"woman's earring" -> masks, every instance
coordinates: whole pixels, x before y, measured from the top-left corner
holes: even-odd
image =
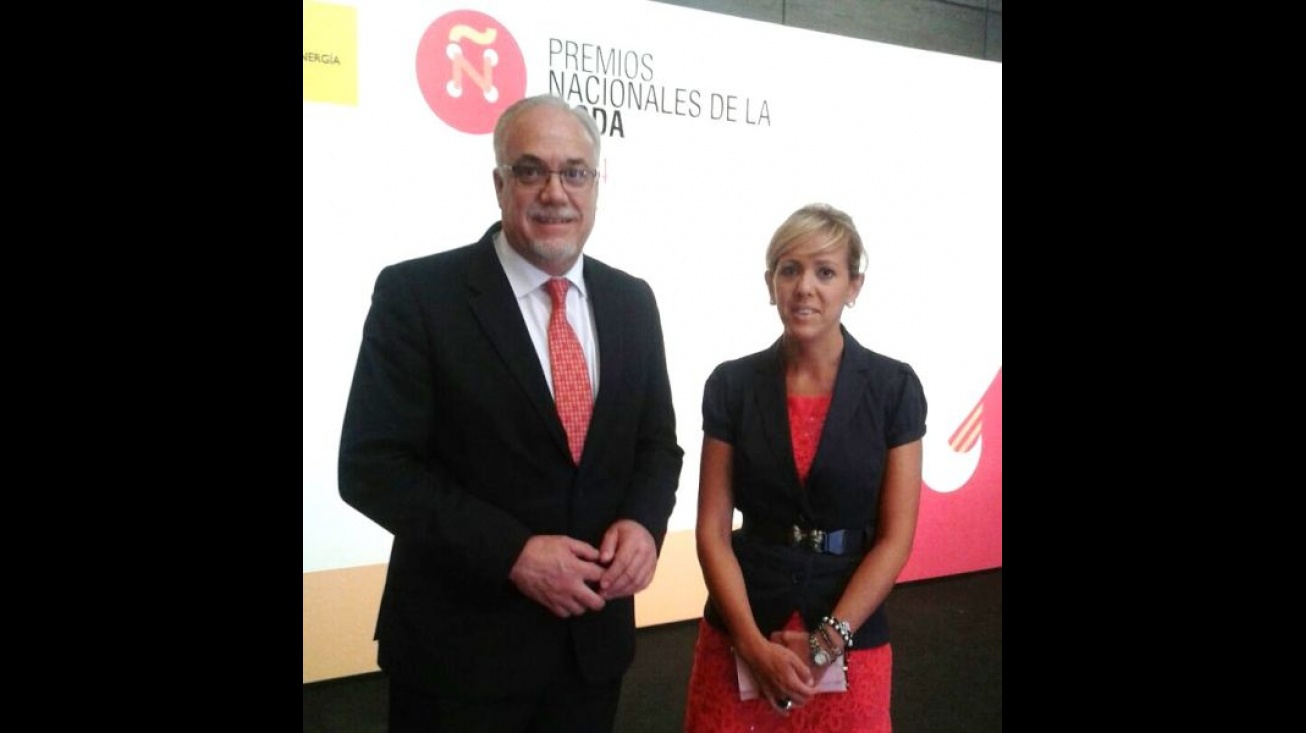
[[[776,301],[773,296],[770,300],[770,305],[776,305]]]
[[[852,300],[847,303],[847,307],[851,308],[854,307],[856,301]]]

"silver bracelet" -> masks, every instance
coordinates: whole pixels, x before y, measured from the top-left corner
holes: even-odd
[[[831,616],[826,616],[821,619],[822,624],[828,624],[837,631],[844,641],[845,652],[853,648],[853,638],[851,629],[848,623]]]
[[[826,647],[832,650],[836,649],[836,645],[831,637],[830,633],[827,629],[827,624],[822,623],[817,627],[824,642]],[[844,653],[841,648],[839,654]]]

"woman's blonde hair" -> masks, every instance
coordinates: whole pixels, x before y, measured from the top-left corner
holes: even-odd
[[[846,243],[848,247],[848,261],[851,277],[861,275],[867,258],[859,232],[848,214],[832,206],[822,203],[813,203],[800,208],[788,217],[775,232],[766,251],[767,272],[774,272],[779,259],[798,242],[815,234],[825,237],[817,249],[818,253],[833,250]]]

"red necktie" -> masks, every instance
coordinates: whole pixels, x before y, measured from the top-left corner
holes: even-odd
[[[592,391],[585,357],[579,341],[567,320],[565,300],[569,284],[565,278],[552,278],[547,284],[552,301],[552,310],[547,330],[556,408],[567,435],[573,460],[578,464],[580,459],[592,410]]]

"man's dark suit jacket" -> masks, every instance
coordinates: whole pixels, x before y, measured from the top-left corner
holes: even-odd
[[[564,620],[518,591],[507,576],[531,535],[568,535],[598,547],[605,531],[616,519],[633,519],[648,529],[661,548],[684,456],[678,442],[658,307],[648,283],[586,256],[583,274],[594,310],[600,372],[593,413],[580,465],[574,465],[541,365],[493,245],[498,222],[477,243],[384,268],[377,279],[345,415],[339,462],[341,498],[395,535],[376,631],[381,668],[410,684],[454,694],[494,695],[533,690],[545,683],[572,646],[588,680],[599,682],[619,678],[634,659],[634,598],[610,600],[603,610]]]

